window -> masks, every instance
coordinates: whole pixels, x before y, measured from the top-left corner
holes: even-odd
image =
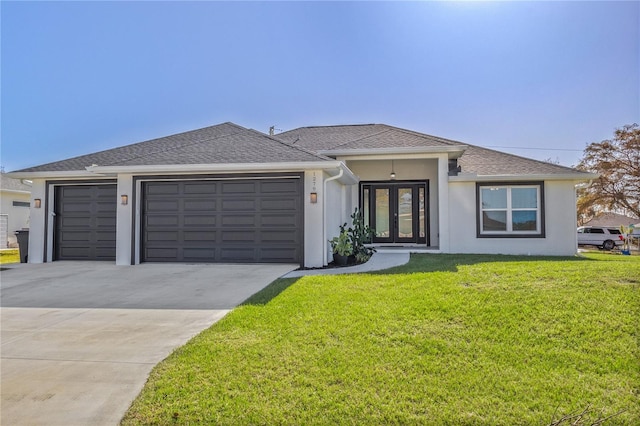
[[[12,205],[15,207],[30,207],[30,202],[14,201],[13,200]]]
[[[477,219],[477,237],[544,237],[543,183],[539,182],[532,183],[515,183],[477,184],[477,202],[478,206]]]

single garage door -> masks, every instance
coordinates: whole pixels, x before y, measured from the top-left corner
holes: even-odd
[[[303,229],[302,180],[300,175],[289,177],[271,177],[244,179],[143,182],[143,204],[142,261],[159,262],[300,263],[302,259]]]
[[[55,190],[55,209],[54,248],[55,260],[115,260],[116,248],[116,227],[117,189],[115,184],[101,184],[97,185],[82,185],[58,186]]]

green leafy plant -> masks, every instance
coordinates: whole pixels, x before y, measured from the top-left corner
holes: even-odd
[[[333,253],[342,256],[349,256],[353,254],[353,246],[348,232],[341,227],[341,231],[339,235],[330,240],[329,240]]]
[[[375,251],[375,248],[365,245],[372,242],[372,239],[375,233],[373,229],[371,229],[369,225],[365,224],[362,212],[358,207],[351,216],[353,225],[346,230],[349,234],[353,248],[353,254],[355,255],[357,263],[363,263],[369,260],[369,259]],[[345,230],[346,223],[341,227],[341,231]]]

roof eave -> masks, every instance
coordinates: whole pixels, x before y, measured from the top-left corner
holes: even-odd
[[[578,173],[548,174],[529,174],[507,175],[479,175],[471,173],[462,173],[456,176],[449,176],[449,182],[479,182],[524,181],[539,181],[566,180],[578,182],[586,182],[599,178],[598,174],[577,172]]]
[[[57,178],[72,178],[95,177],[95,174],[84,170],[72,170],[70,171],[35,171],[31,172],[25,171],[24,172],[20,171],[6,173],[7,176],[16,179],[27,179],[31,180],[34,179]]]
[[[383,148],[346,149],[324,150],[318,150],[318,154],[324,155],[330,157],[345,157],[368,156],[373,156],[377,155],[382,156],[416,154],[448,154],[449,158],[459,158],[467,148],[467,145],[458,145],[454,146],[441,146],[419,147],[405,147]]]

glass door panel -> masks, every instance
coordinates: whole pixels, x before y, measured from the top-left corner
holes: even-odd
[[[396,209],[398,228],[396,238],[400,240],[405,239],[413,239],[414,235],[413,222],[413,196],[414,188],[410,187],[397,187]]]
[[[384,239],[391,237],[390,208],[390,188],[379,188],[375,190],[375,224],[374,228],[376,233],[376,237]]]

